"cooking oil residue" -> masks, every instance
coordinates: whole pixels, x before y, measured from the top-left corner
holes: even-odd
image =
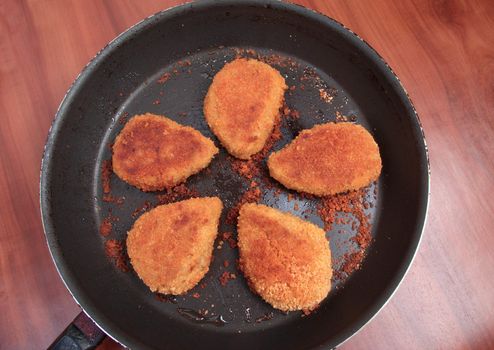
[[[216,326],[221,327],[228,323],[224,319],[222,315],[210,315],[208,316],[206,312],[202,312],[191,309],[185,308],[177,308],[177,312],[182,316],[197,323],[212,324]]]

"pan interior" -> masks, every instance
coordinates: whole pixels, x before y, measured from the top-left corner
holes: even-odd
[[[393,76],[373,51],[336,23],[295,6],[274,2],[267,7],[255,2],[205,3],[188,5],[155,16],[129,31],[109,46],[83,73],[61,108],[48,143],[42,182],[42,203],[46,232],[56,263],[74,296],[103,329],[126,345],[138,348],[215,348],[219,347],[295,349],[336,345],[351,335],[376,313],[396,286],[410,261],[419,239],[426,208],[427,170],[424,147],[419,126],[406,96]],[[332,292],[315,313],[305,317],[301,312],[284,313],[274,310],[251,292],[234,263],[239,253],[225,244],[218,250],[219,240],[215,243],[214,260],[201,284],[174,302],[161,300],[151,293],[132,270],[126,273],[119,271],[105,254],[103,237],[98,232],[103,219],[110,214],[116,218],[110,238],[124,240],[136,217],[136,210],[147,202],[154,206],[158,203],[157,193],[145,193],[111,176],[112,196],[123,199],[122,205],[103,201],[101,170],[104,161],[111,158],[110,146],[129,117],[147,112],[164,115],[184,125],[190,125],[220,145],[206,124],[202,110],[204,97],[215,73],[227,62],[238,56],[258,56],[269,61],[295,89],[286,94],[286,105],[299,113],[300,118],[282,120],[282,138],[274,144],[273,150],[278,150],[293,139],[300,131],[321,123],[335,120],[337,113],[353,117],[372,133],[380,147],[384,167],[380,180],[368,189],[374,241],[361,268],[345,281],[335,280]],[[222,147],[208,169],[189,178],[186,184],[204,196],[220,196],[225,206],[219,231],[236,233],[235,226],[226,223],[226,215],[250,184],[232,170],[230,158]],[[318,200],[302,198],[284,188],[279,195],[274,189],[263,188],[262,203],[293,213],[322,226],[322,222],[314,212]],[[335,262],[353,248],[348,239],[352,232],[350,225],[335,225],[328,234]],[[220,327],[213,322],[195,322],[176,311],[180,309],[206,310],[213,321],[220,315],[227,322]],[[218,279],[225,270],[237,277],[223,286]],[[321,97],[320,88],[332,90],[333,95],[330,104]],[[308,74],[318,77],[317,82],[303,80]],[[270,320],[255,322],[266,315]],[[223,264],[226,259],[231,263],[227,269]]]
[[[236,224],[227,218],[229,211],[237,205],[243,193],[247,191],[252,181],[260,182],[262,193],[261,203],[289,212],[323,226],[317,211],[319,200],[305,198],[273,181],[274,187],[265,185],[258,179],[247,180],[232,169],[232,158],[225,150],[208,127],[203,114],[203,102],[212,78],[225,64],[238,57],[278,58],[279,63],[274,65],[284,76],[288,86],[295,86],[294,90],[286,94],[285,104],[301,115],[295,119],[283,117],[281,125],[282,138],[274,144],[272,151],[280,149],[288,143],[302,130],[324,122],[334,122],[336,115],[360,116],[357,120],[369,129],[364,113],[340,85],[328,75],[306,62],[295,57],[268,49],[249,47],[223,47],[191,54],[165,67],[136,88],[121,106],[101,143],[93,185],[94,196],[97,200],[94,210],[94,222],[101,224],[109,214],[119,220],[113,222],[112,234],[107,238],[124,240],[133,223],[141,213],[159,204],[160,198],[167,191],[146,193],[125,183],[115,175],[111,176],[112,196],[124,199],[123,204],[108,203],[103,200],[101,169],[104,160],[111,160],[110,145],[130,117],[148,112],[166,116],[183,125],[190,125],[214,141],[221,150],[207,169],[188,179],[186,187],[197,190],[200,196],[219,196],[225,207],[219,229],[219,233],[230,232],[236,238]],[[176,297],[176,305],[162,305],[154,299],[152,305],[158,304],[157,311],[165,313],[168,317],[183,320],[177,312],[177,308],[186,308],[194,310],[208,310],[209,316],[221,315],[226,322],[223,328],[246,331],[260,328],[255,320],[273,312],[275,316],[263,327],[269,327],[300,318],[301,312],[285,313],[275,310],[251,292],[235,265],[238,254],[237,250],[222,242],[221,233],[215,244],[214,260],[209,272],[198,286],[185,295]],[[333,261],[341,261],[344,254],[356,250],[355,244],[349,239],[356,234],[350,224],[337,224],[328,232]],[[378,200],[373,196],[375,183],[368,188],[368,201],[373,205],[367,212],[373,222],[379,209]],[[129,287],[149,298],[154,298],[136,275],[133,272]],[[223,286],[220,282],[220,277],[225,271],[237,275],[237,279]],[[330,104],[321,98],[319,90],[321,86],[335,94]],[[343,280],[334,278],[333,283],[334,290],[342,286]],[[317,81],[306,79],[308,70],[312,76],[321,77]],[[122,279],[121,283],[126,283],[128,276],[116,274]],[[267,176],[266,164],[262,162],[263,169]],[[225,269],[225,259],[231,266]]]

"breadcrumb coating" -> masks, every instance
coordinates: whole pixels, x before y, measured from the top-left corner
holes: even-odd
[[[320,196],[330,195],[352,190],[356,190],[368,185],[379,177],[382,165],[378,146],[369,132],[361,126],[350,123],[327,123],[315,126],[311,129],[302,131],[292,142],[280,151],[272,153],[268,160],[268,165],[271,176],[288,188]]]
[[[219,220],[223,206],[221,200],[216,197],[204,197],[191,199],[170,204],[159,206],[142,215],[134,224],[127,237],[127,250],[132,266],[144,283],[154,292],[177,295],[182,294],[193,288],[204,276],[209,269],[215,237],[217,236]]]
[[[128,183],[144,191],[155,191],[170,188],[184,181],[190,176],[205,168],[219,150],[210,139],[204,136],[198,131],[190,127],[181,125],[165,117],[148,113],[143,115],[138,115],[129,120],[117,137],[113,146],[113,155],[112,160],[114,173]]]
[[[204,104],[204,113],[207,123],[229,153],[240,159],[249,159],[251,155],[261,151],[272,131],[275,121],[284,100],[284,93],[287,88],[284,79],[278,71],[267,64],[254,59],[240,58],[226,64],[215,76],[206,96]]]
[[[247,279],[252,290],[275,308],[285,311],[289,311],[305,309],[310,310],[315,308],[329,293],[331,286],[332,269],[331,264],[331,254],[328,241],[323,230],[317,226],[288,213],[285,213],[267,206],[250,203],[241,206],[238,224],[238,243],[240,255],[240,266]]]

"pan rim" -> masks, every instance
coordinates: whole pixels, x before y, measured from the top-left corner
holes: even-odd
[[[199,2],[190,2],[165,9],[145,18],[127,29],[113,39],[92,58],[79,74],[67,91],[60,104],[50,127],[42,156],[40,174],[40,213],[46,241],[56,269],[69,293],[82,310],[87,315],[111,338],[125,347],[136,348],[146,346],[119,329],[115,323],[98,313],[97,309],[78,287],[79,283],[63,260],[63,254],[50,218],[50,201],[47,190],[51,172],[50,166],[53,148],[58,134],[60,124],[71,101],[84,85],[85,81],[94,69],[131,36],[158,22],[187,11],[205,9],[216,6],[270,6],[275,9],[291,11],[315,21],[342,34],[360,48],[386,78],[407,110],[407,114],[411,121],[419,143],[417,146],[420,150],[420,162],[423,167],[420,182],[424,189],[420,195],[420,218],[416,225],[417,227],[407,254],[402,260],[402,264],[393,280],[384,288],[381,296],[373,301],[368,311],[364,313],[338,337],[329,339],[315,347],[322,349],[329,346],[336,347],[346,342],[372,321],[393,297],[413,263],[422,239],[427,217],[430,199],[430,178],[431,174],[428,149],[423,128],[415,108],[406,90],[398,77],[382,56],[363,39],[341,23],[317,11],[295,4],[274,0],[226,0],[219,2],[212,0],[203,0]]]

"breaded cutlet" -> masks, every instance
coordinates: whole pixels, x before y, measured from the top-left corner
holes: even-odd
[[[364,187],[378,179],[382,166],[381,159],[378,146],[372,136],[364,127],[350,123],[327,123],[315,126],[311,129],[302,131],[293,141],[280,151],[272,153],[267,162],[271,176],[288,188],[320,196],[330,195]]]
[[[238,242],[240,257],[240,266],[252,290],[258,294],[267,302],[277,309],[288,311],[306,309],[310,310],[316,308],[321,301],[327,296],[330,290],[332,273],[329,243],[325,237],[325,232],[317,226],[288,213],[282,212],[264,205],[249,203],[241,207],[238,222]]]
[[[188,126],[181,125],[165,117],[148,113],[143,115],[138,115],[129,120],[116,138],[113,148],[112,164],[114,173],[128,183],[144,191],[155,191],[172,187],[184,181],[190,176],[207,167],[214,155],[218,153],[218,149],[210,139],[204,136],[198,131]]]
[[[156,207],[138,218],[129,232],[127,239],[127,249],[131,264],[138,275],[153,292],[178,295],[186,292],[191,289],[202,279],[209,269],[215,237],[217,236],[219,220],[223,206],[221,200],[217,197],[205,197],[186,200]]]
[[[254,154],[261,150],[272,132],[275,121],[284,100],[284,93],[287,88],[284,79],[278,71],[267,64],[254,59],[239,58],[226,64],[215,76],[206,96],[204,104],[204,114],[207,122],[212,130],[230,154],[241,159],[248,159]]]

